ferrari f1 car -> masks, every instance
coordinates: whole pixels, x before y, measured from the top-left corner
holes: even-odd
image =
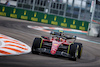
[[[50,37],[43,36],[39,37],[36,37],[33,42],[32,48],[32,52],[34,55],[34,53],[38,54],[43,53],[47,53],[53,55],[58,55],[70,58],[71,59],[76,60],[78,57],[80,59],[81,58],[82,48],[83,47],[81,43],[74,42],[76,41],[76,36],[74,36],[66,35],[65,33],[61,32],[51,32],[50,35]]]

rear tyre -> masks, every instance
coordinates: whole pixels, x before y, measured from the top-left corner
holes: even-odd
[[[35,38],[32,45],[31,52],[34,54],[39,54],[39,51],[37,51],[37,48],[40,48],[42,43],[42,39],[40,38]]]

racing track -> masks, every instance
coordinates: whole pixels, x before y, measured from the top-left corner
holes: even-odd
[[[68,66],[77,67],[83,67],[81,66],[86,67],[90,66],[93,67],[100,67],[100,44],[96,44],[92,43],[79,40],[76,41],[83,43],[83,50],[82,57],[79,61],[79,59],[76,61],[69,60],[66,58],[60,57],[56,57],[49,55],[44,54],[38,55],[33,54],[31,53],[18,56],[8,56],[0,57],[0,67],[70,67]],[[49,25],[33,22],[21,20],[15,19],[5,17],[1,17],[0,15],[0,34],[2,34],[12,37],[21,41],[27,44],[31,47],[32,45],[33,40],[35,37],[43,35],[48,36],[49,34],[44,32],[32,29],[27,28],[27,25],[38,26],[48,26],[50,27],[54,25]],[[92,37],[88,37],[85,35],[80,35],[82,34],[78,35],[79,36],[86,37],[92,39],[94,38]],[[96,38],[94,39],[99,39],[100,41],[100,38]]]

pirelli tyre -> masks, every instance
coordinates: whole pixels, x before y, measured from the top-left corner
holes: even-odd
[[[32,45],[31,52],[34,54],[39,54],[39,51],[38,53],[37,48],[41,48],[42,44],[42,38],[35,38]]]
[[[71,44],[70,47],[69,53],[73,58],[72,59],[76,61],[77,58],[81,59],[79,58],[81,58],[82,50],[82,44],[80,43],[73,43],[75,44]]]
[[[69,53],[71,57],[68,58],[71,59],[75,61],[76,61],[76,57],[77,59],[76,55],[77,49],[77,45],[75,44],[71,44],[70,46]]]
[[[81,43],[76,43],[78,46],[78,56],[77,56],[80,60],[82,53],[82,51],[83,47]]]

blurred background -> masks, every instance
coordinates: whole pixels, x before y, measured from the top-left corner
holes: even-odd
[[[100,32],[100,1],[98,0],[9,0],[10,6],[10,7],[14,7],[28,10],[33,11],[42,12],[40,13],[45,13],[58,16],[69,18],[83,21],[92,22],[94,22],[91,20],[96,20],[96,23],[98,24],[92,23],[93,25],[96,29],[96,30]],[[93,13],[91,11],[91,6],[93,6],[92,3],[92,1],[95,1],[96,2],[95,7],[93,18],[92,15]],[[7,0],[0,0],[0,4],[3,4],[4,5]],[[89,29],[89,31],[92,25],[88,26],[90,27]]]

